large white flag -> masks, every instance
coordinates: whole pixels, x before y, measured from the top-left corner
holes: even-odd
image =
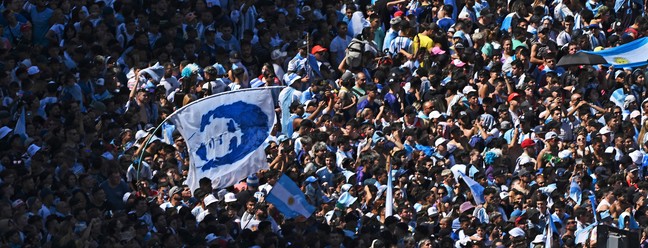
[[[213,188],[224,188],[235,184],[250,175],[268,167],[263,146],[275,122],[275,116],[272,92],[273,88],[256,88],[246,90],[232,91],[210,96],[191,103],[173,113],[168,119],[175,124],[177,129],[184,138],[189,151],[191,163],[186,183],[192,190],[198,188],[200,179],[204,177],[211,178]]]

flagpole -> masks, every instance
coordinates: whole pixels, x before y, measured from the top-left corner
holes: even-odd
[[[152,133],[153,135],[149,135],[144,144],[139,155],[136,177],[136,181],[139,181],[139,179],[141,164],[145,149],[146,149],[151,139],[156,132],[161,128],[161,126],[180,111],[185,109],[192,105],[205,100],[215,97],[236,93],[243,91],[248,91],[257,90],[261,88],[248,88],[239,90],[222,92],[217,94],[208,96],[191,102],[188,104],[183,106],[172,113],[159,123]],[[261,87],[264,89],[280,89],[286,86],[270,86],[268,87]]]
[[[391,160],[391,156],[390,154],[387,158],[387,166],[386,164],[387,170],[387,178],[386,201],[385,213],[385,217],[388,217],[393,215],[393,200],[392,179],[392,175],[391,171],[392,169]]]

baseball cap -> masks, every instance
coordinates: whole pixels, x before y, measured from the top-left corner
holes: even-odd
[[[433,55],[437,55],[444,54],[447,52],[445,51],[440,48],[435,46],[432,50],[431,52]]]
[[[315,54],[320,52],[324,52],[328,50],[327,48],[326,50],[326,48],[319,45],[315,45],[311,50],[311,54]]]
[[[524,148],[531,147],[535,145],[535,143],[532,139],[526,138],[528,139],[523,140],[521,144],[521,147]]]
[[[470,201],[467,201],[463,203],[460,206],[460,213],[463,213],[470,210],[471,209],[475,208],[474,207]]]
[[[549,31],[549,28],[547,26],[543,25],[541,26],[537,29],[538,34],[539,33],[542,33],[546,31]]]
[[[40,73],[39,67],[37,66],[32,66],[28,68],[27,72],[29,76],[34,75]]]
[[[177,186],[172,187],[169,191],[169,195],[170,197],[176,194],[180,194],[181,193],[181,189]]]
[[[308,42],[305,40],[301,40],[303,41],[298,42],[298,47],[301,48],[306,48],[308,46]]]
[[[516,92],[514,92],[508,96],[507,101],[507,102],[511,102],[513,100],[517,97],[518,97],[522,96],[518,93]]]
[[[205,206],[209,206],[211,204],[218,202],[217,198],[212,194],[210,194],[206,196],[203,201],[205,205]]]
[[[459,59],[454,59],[452,62],[453,65],[457,67],[462,67],[466,65],[467,64]]]
[[[390,25],[395,25],[399,24],[402,20],[400,17],[396,17],[390,20]]]
[[[464,87],[462,91],[463,94],[466,95],[471,92],[476,92],[476,90],[470,85],[468,85]]]
[[[606,126],[604,127],[599,130],[599,134],[604,135],[611,133],[611,130]]]
[[[442,137],[438,138],[435,142],[435,147],[438,146],[439,146],[443,144],[447,141],[445,138]]]
[[[545,140],[549,140],[551,139],[558,138],[558,134],[555,132],[551,131],[545,134]]]
[[[236,202],[237,200],[236,195],[234,193],[228,192],[230,193],[225,194],[224,199],[225,203]]]

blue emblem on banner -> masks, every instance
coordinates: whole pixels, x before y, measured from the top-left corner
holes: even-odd
[[[196,152],[197,158],[201,159],[204,163],[196,163],[197,167],[202,164],[202,171],[206,171],[210,169],[225,165],[231,164],[242,159],[256,150],[264,143],[269,134],[268,125],[269,118],[262,110],[259,106],[241,101],[238,101],[231,104],[220,106],[208,112],[202,116],[199,132],[203,133],[207,130],[212,130],[208,133],[217,134],[210,137],[203,137],[203,140]]]

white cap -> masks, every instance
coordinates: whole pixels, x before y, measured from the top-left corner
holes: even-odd
[[[636,110],[635,110],[631,112],[630,117],[632,119],[633,119],[641,115],[640,111]]]
[[[540,244],[544,243],[546,238],[545,237],[544,235],[540,234],[538,234],[532,242],[532,244]]]
[[[558,138],[558,134],[556,132],[550,131],[551,132],[547,132],[545,135],[545,140],[553,139],[554,138]]]
[[[437,214],[438,216],[438,209],[435,207],[429,207],[427,211],[429,217],[430,216]]]
[[[468,85],[464,87],[462,91],[463,94],[466,95],[471,92],[476,92],[476,90],[470,85]]]
[[[295,82],[302,79],[302,77],[295,73],[293,73],[288,76],[287,85],[289,86],[293,84]]]
[[[144,130],[140,130],[136,132],[135,136],[135,140],[139,140],[147,136],[148,134],[149,133]]]
[[[217,203],[218,201],[214,195],[212,194],[210,194],[206,196],[203,201],[204,201],[205,206],[208,206],[213,203]]]
[[[32,157],[42,148],[34,144],[32,144],[28,147],[27,151],[27,155],[28,153],[29,157]]]
[[[611,133],[611,130],[606,126],[605,126],[599,130],[599,134],[603,135]]]
[[[570,158],[572,156],[572,152],[568,149],[560,151],[558,155],[560,157],[558,158],[565,159]]]
[[[525,231],[518,227],[511,229],[509,232],[510,235],[514,237],[525,237]]]
[[[441,113],[439,111],[435,110],[433,111],[429,114],[429,118],[433,119],[437,119],[437,118],[441,117]]]
[[[237,199],[234,193],[233,193],[230,192],[225,194],[224,199],[225,203],[236,202],[237,200]]]
[[[435,142],[435,147],[438,146],[442,145],[443,144],[447,141],[445,138],[441,137],[442,138],[438,138]]]
[[[638,164],[642,164],[643,157],[643,153],[641,151],[637,150],[634,151],[629,154],[629,155],[631,158],[633,162],[633,163]]]
[[[38,67],[36,66],[32,66],[28,68],[27,72],[29,76],[34,75],[40,73],[40,71]]]

